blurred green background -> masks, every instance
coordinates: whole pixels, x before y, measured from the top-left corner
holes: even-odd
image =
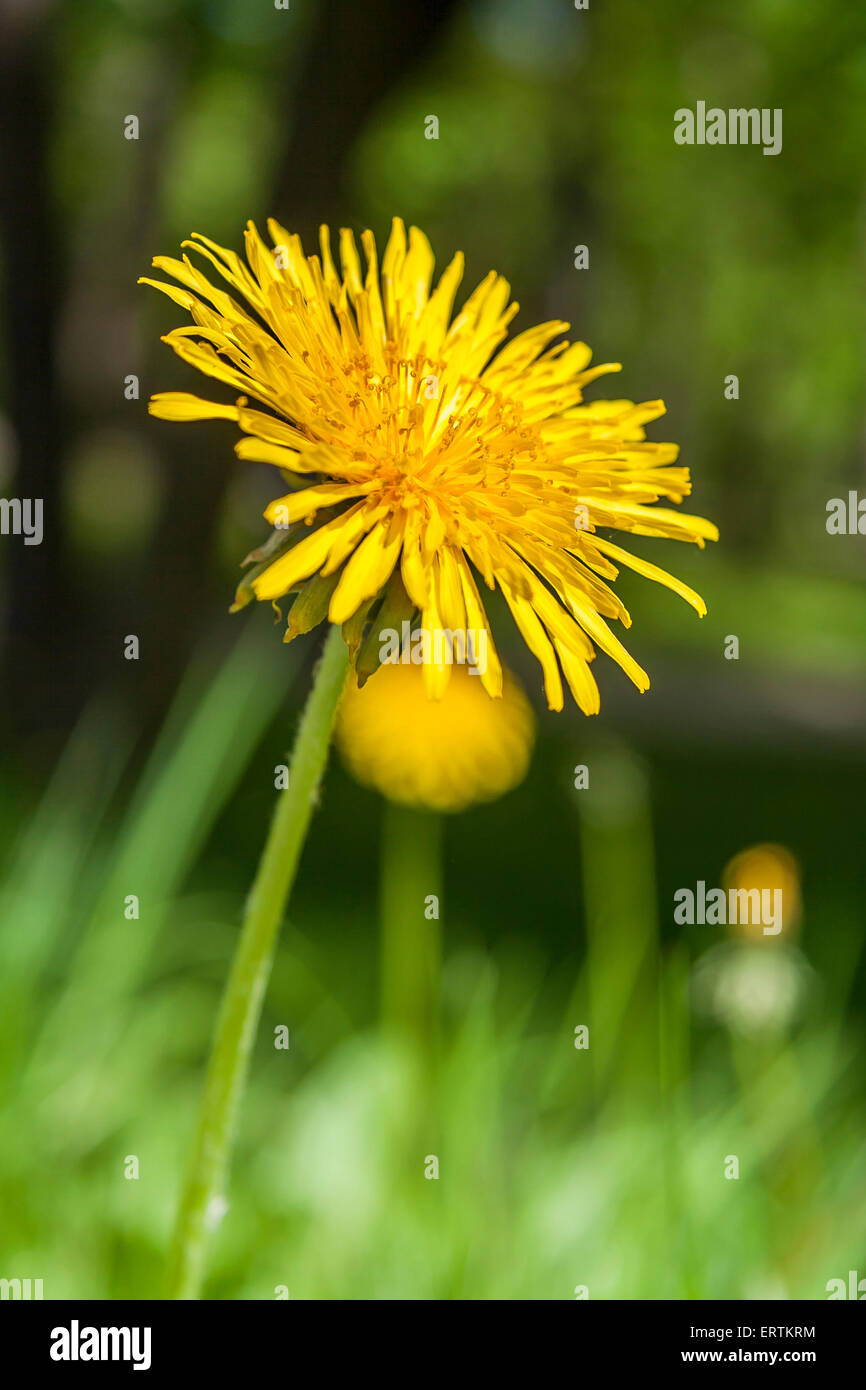
[[[157,339],[183,316],[134,281],[194,230],[239,249],[244,221],[273,214],[310,244],[320,220],[386,235],[392,214],[424,227],[443,267],[458,247],[467,253],[466,291],[493,266],[511,279],[523,328],[544,317],[567,318],[600,360],[625,364],[609,393],[668,403],[652,438],[677,440],[695,481],[688,508],[719,522],[723,539],[705,552],[658,540],[633,547],[698,588],[710,611],[701,623],[671,594],[624,574],[621,587],[634,619],[628,646],[653,679],[646,697],[600,657],[601,717],[543,712],[538,671],[515,639],[504,651],[540,711],[539,746],[526,784],[499,803],[447,821],[443,842],[441,1021],[434,1062],[380,1027],[378,989],[383,804],[332,764],[280,946],[244,1109],[228,1209],[215,1244],[208,1297],[237,1298],[567,1298],[824,1298],[827,1280],[866,1270],[863,906],[866,625],[863,537],[827,535],[826,502],[865,485],[863,455],[866,14],[839,0],[814,8],[783,0],[737,0],[723,9],[621,0],[577,12],[567,0],[437,3],[238,0],[83,0],[1,5],[0,495],[45,499],[44,544],[0,537],[2,642],[0,1037],[4,1123],[0,1147],[0,1278],[43,1278],[45,1297],[156,1297],[213,1016],[316,645],[282,647],[268,607],[228,616],[240,558],[263,538],[270,471],[235,461],[225,425],[166,426],[145,414],[150,392],[201,386]],[[674,926],[673,891],[719,877],[732,854],[764,840],[786,845],[801,866],[803,910],[799,931],[745,944],[719,928]],[[676,146],[673,111],[696,104],[783,109],[784,148]],[[123,659],[125,635],[140,636],[140,660]],[[590,789],[574,790],[575,765],[590,766]],[[126,895],[140,895],[140,919],[124,918]],[[272,1045],[279,1024],[291,1028],[288,1053]],[[574,246],[589,247],[589,269],[574,269]],[[739,400],[725,400],[724,378],[739,376]],[[724,659],[729,634],[740,637],[740,660]],[[139,140],[123,138],[127,115],[139,117]]]

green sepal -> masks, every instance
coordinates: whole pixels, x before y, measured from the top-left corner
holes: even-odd
[[[234,601],[229,610],[236,613],[256,598],[252,588],[253,583],[273,562],[302,541],[334,515],[333,508],[321,510],[316,519],[317,524],[313,527],[300,523],[294,524],[288,528],[275,527],[265,542],[247,555],[242,565],[255,565],[244,576],[237,587]],[[297,592],[305,581],[300,581],[288,592]]]
[[[301,537],[284,529],[274,528],[265,542],[247,555],[243,561],[242,565],[251,565],[237,586],[234,602],[228,611],[236,612],[248,605],[255,597],[252,587],[254,581],[281,555],[293,547]]]
[[[364,631],[374,605],[378,603],[381,596],[377,595],[365,601],[356,611],[342,626],[342,634],[350,653],[350,660],[354,666],[363,639]]]
[[[381,606],[362,644],[356,663],[358,686],[362,687],[380,666],[381,632],[386,629],[393,629],[401,634],[403,621],[413,622],[418,610],[406,592],[399,570],[395,570],[385,590]]]
[[[283,642],[291,642],[295,637],[308,633],[326,618],[331,596],[341,575],[339,569],[327,576],[316,574],[304,583],[293,603],[288,615],[288,625],[283,638]]]

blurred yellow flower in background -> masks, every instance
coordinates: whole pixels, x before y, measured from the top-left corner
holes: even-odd
[[[534,713],[517,679],[507,669],[503,673],[502,699],[490,700],[479,679],[462,666],[455,665],[446,691],[440,700],[429,700],[420,664],[382,664],[375,676],[360,689],[351,677],[338,712],[335,739],[345,764],[355,778],[394,802],[441,811],[455,812],[502,795],[522,782],[528,768],[535,737]]]
[[[733,857],[723,869],[722,880],[725,890],[755,891],[781,894],[781,935],[789,937],[797,930],[802,912],[801,879],[799,864],[794,855],[782,845],[773,843],[760,843],[745,849]],[[751,914],[752,921],[739,921],[734,929],[743,936],[763,940],[779,939],[766,934],[759,914]]]
[[[815,993],[816,977],[804,955],[792,941],[802,915],[801,876],[798,861],[786,847],[773,843],[758,843],[739,852],[726,864],[721,878],[726,890],[771,895],[765,900],[778,905],[782,931],[766,933],[761,911],[738,914],[739,920],[731,925],[731,937],[701,955],[692,969],[692,999],[698,1012],[728,1028],[732,1033],[744,1038],[781,1036],[802,1017]]]

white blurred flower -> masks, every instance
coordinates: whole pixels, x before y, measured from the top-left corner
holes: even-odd
[[[776,1034],[783,1031],[801,1016],[814,986],[814,973],[799,948],[777,942],[770,950],[758,943],[737,941],[724,943],[703,954],[694,965],[691,980],[692,998],[696,1011],[715,1020],[739,1035],[752,1037],[761,1034]]]

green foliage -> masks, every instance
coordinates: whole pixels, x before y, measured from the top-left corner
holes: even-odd
[[[377,1027],[375,894],[340,850],[361,798],[333,767],[297,908],[282,943],[253,1065],[227,1214],[215,1248],[209,1297],[272,1298],[283,1284],[294,1298],[569,1298],[584,1284],[592,1297],[706,1298],[825,1297],[825,1283],[861,1263],[863,1126],[862,1039],[849,1003],[862,935],[840,902],[820,930],[832,933],[838,970],[822,970],[823,990],[797,1025],[729,1031],[691,1008],[688,974],[720,936],[661,933],[647,767],[625,748],[604,743],[588,751],[597,788],[550,801],[555,760],[505,803],[449,822],[448,841],[472,846],[468,858],[446,853],[444,970],[440,1038],[432,1069],[415,1043]],[[4,1128],[0,1158],[4,1191],[3,1268],[44,1278],[46,1297],[156,1297],[220,984],[234,940],[241,897],[219,884],[221,856],[235,837],[225,822],[195,873],[194,863],[239,778],[254,786],[251,834],[262,833],[273,794],[263,755],[251,756],[281,693],[286,649],[248,636],[217,676],[193,676],[123,818],[110,811],[126,753],[120,735],[106,741],[105,711],[86,719],[31,825],[10,843],[0,933]],[[523,892],[504,919],[495,898],[477,913],[478,873],[491,874],[503,831],[516,850],[540,795],[547,819],[562,826],[555,862],[583,861],[582,889],[570,912],[583,923],[579,948],[558,953],[532,900],[545,865],[520,864]],[[427,881],[402,886],[422,929]],[[342,857],[355,889],[343,900],[332,867]],[[123,900],[131,890],[140,895],[140,917],[127,920]],[[805,940],[783,949],[813,953],[808,908]],[[289,1051],[273,1047],[278,1026],[290,1029]],[[739,1160],[739,1178],[724,1177],[731,1155]],[[574,1045],[584,1023],[589,1046]],[[140,1176],[124,1176],[134,1155]],[[555,887],[561,917],[567,892]]]

